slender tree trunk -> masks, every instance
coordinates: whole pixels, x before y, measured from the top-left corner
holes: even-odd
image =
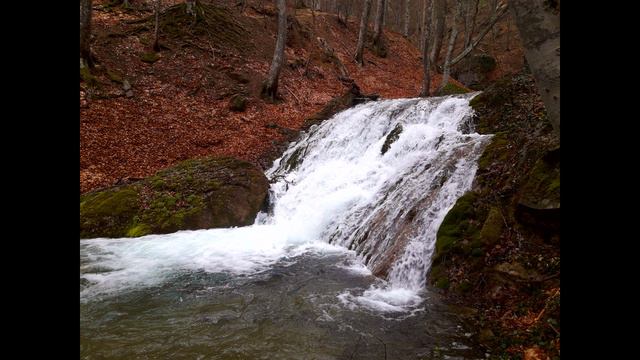
[[[187,14],[191,15],[195,17],[196,16],[195,9],[196,0],[185,0],[186,6],[186,10]]]
[[[432,14],[431,19],[434,25],[433,24],[432,42],[430,55],[430,64],[434,70],[440,55],[444,35],[445,21],[445,17],[446,13],[445,10],[446,0],[432,0]]]
[[[153,50],[157,52],[158,51],[160,51],[159,42],[159,20],[160,0],[155,0],[155,24],[154,37]]]
[[[356,51],[355,59],[358,64],[364,65],[363,57],[364,45],[365,42],[369,15],[371,7],[371,0],[365,0],[363,6],[363,10],[361,18],[360,26]]]
[[[425,24],[427,24],[427,18],[429,14],[428,6],[428,2],[432,0],[423,0],[422,18],[421,27],[420,39],[419,43],[421,52],[423,49],[424,51],[424,42],[427,37],[426,31]]]
[[[461,16],[461,2],[462,1],[458,0],[456,8],[456,13],[454,18],[452,22],[451,34],[450,35],[449,42],[445,58],[442,81],[438,92],[441,92],[447,84],[449,80],[450,74],[450,63],[451,57],[455,44],[458,34],[458,30],[457,23]]]
[[[506,29],[506,33],[505,35],[506,41],[505,48],[508,52],[510,49],[510,42],[511,24],[511,20],[509,19],[507,19]]]
[[[286,0],[277,0],[278,14],[278,28],[276,45],[272,62],[268,77],[262,88],[262,95],[272,100],[276,100],[277,94],[279,77],[284,60],[284,52],[287,33],[287,25]]]
[[[473,7],[473,11],[471,15],[470,25],[469,38],[470,39],[472,38],[475,30],[476,20],[479,7],[479,0],[472,0],[471,5]]]
[[[495,17],[496,16],[497,6],[497,0],[490,0],[489,3],[491,15],[491,17]],[[496,38],[496,27],[493,27],[492,30],[492,39],[494,44],[495,44]]]
[[[526,58],[545,106],[548,118],[556,133],[560,135],[560,14],[559,1],[555,3],[541,0],[510,0],[510,4],[525,52]]]
[[[429,51],[429,39],[431,36],[431,21],[429,21],[430,16],[425,14],[425,23],[423,24],[424,32],[424,36],[422,56],[423,64],[423,73],[424,71],[422,89],[420,95],[422,97],[428,97],[430,94],[430,89],[431,79],[430,74]],[[433,2],[430,2],[427,12],[429,14],[432,12]]]
[[[404,24],[403,35],[406,37],[410,36],[409,35],[410,15],[410,0],[405,0],[404,17]]]
[[[462,52],[451,61],[451,67],[457,63],[469,54],[481,41],[484,37],[500,18],[505,14],[508,7],[506,4],[503,4],[496,13],[496,16],[492,19],[490,21],[485,28],[481,31],[476,40],[472,41],[469,46],[465,48]]]
[[[373,43],[374,48],[381,49],[383,45],[383,35],[382,37],[383,29],[383,22],[386,4],[386,0],[377,0],[377,9],[375,22],[374,26]]]
[[[81,67],[87,66],[91,68],[95,65],[91,54],[90,44],[91,28],[92,4],[92,0],[80,0],[80,55]]]
[[[463,8],[464,28],[464,33],[463,48],[467,48],[470,44],[472,39],[471,26],[471,4],[473,0],[464,0]]]

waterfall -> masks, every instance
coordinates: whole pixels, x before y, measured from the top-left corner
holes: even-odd
[[[385,286],[373,287],[358,296],[348,291],[338,296],[347,304],[366,305],[389,311],[400,310],[419,301],[419,291],[424,288],[439,225],[456,200],[471,187],[476,169],[476,163],[490,136],[474,133],[471,123],[472,110],[468,102],[475,94],[424,99],[400,99],[369,102],[344,111],[305,132],[266,173],[272,181],[270,192],[271,207],[268,213],[260,213],[254,225],[242,228],[183,231],[172,234],[147,236],[137,239],[93,239],[81,241],[81,299],[134,287],[158,284],[182,271],[199,271],[249,275],[266,270],[278,261],[295,261],[296,256],[306,252],[351,251],[371,272],[362,271],[362,266],[354,268],[364,274],[371,273],[386,280]]]

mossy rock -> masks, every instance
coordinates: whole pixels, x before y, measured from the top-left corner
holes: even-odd
[[[494,58],[486,54],[478,54],[466,58],[454,67],[453,73],[457,80],[458,80],[466,86],[476,90],[482,90],[487,84],[488,74],[496,68],[497,64]]]
[[[438,262],[443,255],[457,248],[461,248],[461,241],[466,238],[473,239],[478,236],[479,229],[473,220],[479,216],[476,210],[475,202],[479,196],[474,192],[468,192],[458,199],[452,209],[448,212],[440,226],[437,233],[437,238],[435,247],[435,257],[434,262]]]
[[[244,111],[245,110],[247,105],[247,98],[239,94],[232,97],[229,104],[229,109],[233,111],[240,112]]]
[[[439,90],[437,95],[440,96],[450,95],[457,94],[463,94],[468,93],[471,91],[470,90],[464,87],[458,85],[452,82],[448,82],[443,88]]]
[[[123,186],[89,193],[81,196],[80,203],[80,237],[135,237],[151,234],[169,233],[181,230],[188,230],[251,225],[266,201],[268,188],[268,182],[262,171],[251,163],[231,158],[206,158],[185,161],[138,182]]]
[[[107,72],[106,73],[108,78],[112,81],[116,83],[121,84],[125,81],[124,80],[123,76],[119,73],[115,71],[111,70],[107,70]]]
[[[493,136],[490,144],[486,147],[483,153],[478,161],[478,170],[485,170],[490,167],[493,163],[498,162],[502,163],[506,162],[511,153],[509,146],[509,141],[506,133],[498,133]]]
[[[480,232],[480,239],[486,244],[493,244],[498,241],[502,232],[504,224],[504,220],[502,215],[500,209],[496,207],[492,207],[489,211],[488,215],[486,219]]]
[[[388,151],[390,147],[399,137],[403,130],[403,128],[401,124],[397,124],[394,128],[387,136],[383,145],[381,149],[381,154],[383,155]]]
[[[435,282],[435,286],[438,288],[446,290],[449,288],[450,284],[450,282],[448,278],[446,277],[442,277]]]
[[[548,153],[542,158],[537,161],[527,176],[527,180],[520,191],[520,195],[519,204],[534,209],[556,209],[560,208],[560,152],[559,149]]]
[[[86,83],[88,86],[93,87],[97,86],[98,82],[95,76],[94,77],[90,70],[88,66],[82,66],[84,67],[80,67],[80,80]]]
[[[128,232],[133,218],[140,210],[139,192],[137,188],[126,186],[86,194],[80,197],[80,227],[81,237],[119,237]]]
[[[148,52],[140,55],[140,56],[141,61],[148,63],[153,63],[159,60],[161,58],[160,57],[157,53],[153,52]]]
[[[461,293],[465,293],[469,292],[472,288],[473,287],[471,282],[470,281],[465,279],[459,283],[457,287],[457,291]]]

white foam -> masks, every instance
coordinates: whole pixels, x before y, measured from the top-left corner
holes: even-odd
[[[372,273],[370,269],[366,267],[363,263],[358,260],[355,261],[347,265],[338,265],[337,267],[344,269],[353,274],[355,274],[361,276],[372,276]]]
[[[135,239],[94,239],[81,241],[81,252],[87,259],[92,258],[84,267],[84,272],[81,276],[94,284],[81,293],[81,297],[85,296],[115,292],[138,286],[146,286],[158,284],[171,275],[183,270],[189,271],[222,272],[237,274],[248,274],[263,271],[284,257],[294,257],[306,252],[324,253],[346,252],[344,248],[319,241],[314,241],[289,233],[286,228],[276,225],[254,225],[249,227],[192,231],[182,231],[165,235],[151,235]],[[100,268],[100,272],[91,270]]]
[[[361,295],[355,295],[349,290],[338,295],[338,299],[347,307],[353,309],[358,306],[362,306],[375,311],[386,312],[408,312],[413,310],[422,303],[422,299],[419,294],[419,290],[415,289],[397,288],[389,286],[383,287],[372,285],[369,289],[365,290]]]

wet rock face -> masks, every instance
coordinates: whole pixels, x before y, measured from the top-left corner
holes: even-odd
[[[174,231],[251,225],[266,200],[268,188],[268,181],[260,169],[249,163],[231,158],[209,158],[188,160],[135,183],[92,192],[82,195],[80,199],[80,238],[103,237],[136,237],[154,233],[169,233]]]

